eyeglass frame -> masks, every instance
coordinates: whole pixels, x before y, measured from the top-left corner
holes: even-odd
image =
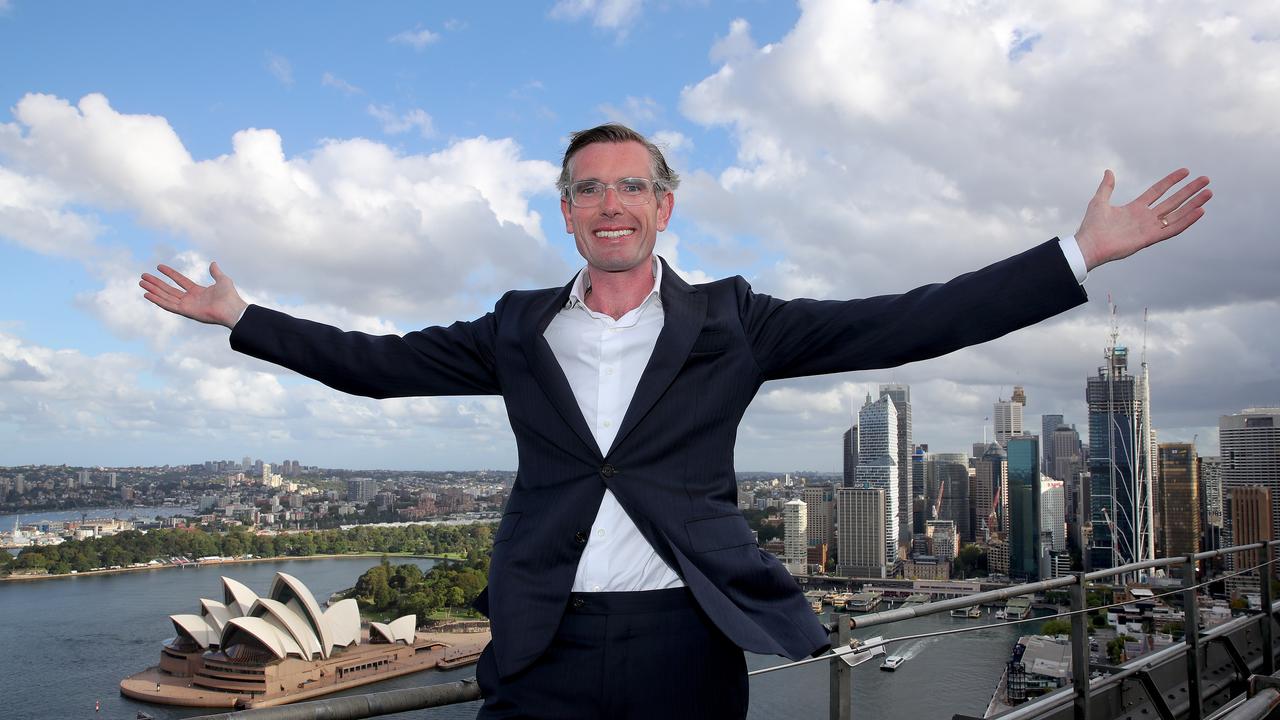
[[[613,189],[621,204],[631,208],[649,204],[649,192],[645,191],[635,196],[630,196],[619,192],[617,185],[632,181],[642,181],[649,184],[655,198],[660,192],[667,192],[665,185],[660,181],[649,178],[637,176],[620,178],[613,183],[604,183],[598,180],[581,180],[572,182],[566,187],[564,195],[572,207],[587,209],[599,207],[603,204],[609,189]],[[574,187],[590,183],[601,186],[599,201],[591,205],[581,205],[575,198]],[[638,202],[626,202],[632,197],[641,200]]]

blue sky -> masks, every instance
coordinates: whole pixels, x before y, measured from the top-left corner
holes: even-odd
[[[215,258],[253,300],[355,329],[400,332],[482,314],[503,289],[561,284],[579,263],[561,222],[551,181],[567,133],[608,120],[625,121],[662,142],[685,181],[660,249],[691,281],[742,273],[760,291],[780,296],[854,297],[901,290],[950,277],[1074,229],[1104,167],[1115,169],[1124,201],[1175,166],[1212,176],[1217,194],[1206,220],[1180,239],[1089,277],[1090,305],[1031,330],[956,355],[891,371],[849,374],[767,385],[743,424],[739,468],[835,470],[850,403],[882,381],[913,384],[917,440],[955,452],[978,438],[992,401],[1025,384],[1029,418],[1060,412],[1084,426],[1083,381],[1102,360],[1109,293],[1120,307],[1122,342],[1140,346],[1142,308],[1148,308],[1155,423],[1163,440],[1200,438],[1203,453],[1215,451],[1217,416],[1251,405],[1280,405],[1280,343],[1255,331],[1276,318],[1278,254],[1266,212],[1274,197],[1280,24],[1265,4],[1135,3],[1118,10],[1100,1],[1029,10],[1017,4],[571,0],[490,5],[379,3],[109,4],[0,1],[0,207],[0,463],[152,464],[250,456],[332,466],[425,468],[514,467],[514,447],[499,400],[437,399],[379,402],[345,397],[229,351],[224,330],[177,322],[144,303],[133,285],[139,272],[165,260],[195,272]]]

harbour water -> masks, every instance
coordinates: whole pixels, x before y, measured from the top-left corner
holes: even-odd
[[[2,717],[14,720],[72,719],[132,720],[140,709],[161,720],[198,716],[209,711],[142,704],[119,696],[119,679],[156,663],[162,641],[174,635],[168,614],[197,612],[199,597],[220,598],[222,573],[232,576],[263,594],[279,569],[301,578],[322,601],[335,591],[350,586],[364,570],[378,562],[377,558],[325,558],[178,569],[162,569],[115,575],[0,583],[0,677],[5,678],[6,694]],[[1036,625],[1001,625],[977,632],[890,645],[888,653],[907,655],[908,661],[896,673],[880,672],[878,660],[852,669],[855,718],[949,718],[955,713],[982,714],[1015,640]],[[750,719],[826,718],[828,703],[828,670],[824,663],[752,678]],[[981,620],[954,619],[944,614],[854,633],[859,637],[904,635],[996,621],[987,615]],[[449,671],[420,673],[348,692],[353,694],[450,681],[474,676],[473,666]],[[474,718],[477,703],[394,716],[425,720]],[[755,669],[783,662],[777,657],[749,656],[748,666]],[[417,560],[425,570],[432,560]]]

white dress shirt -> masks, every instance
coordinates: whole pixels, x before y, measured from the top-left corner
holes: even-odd
[[[590,310],[584,302],[591,283],[586,269],[580,272],[571,290],[570,298],[543,333],[566,377],[585,420],[603,454],[609,451],[665,322],[660,293],[662,266],[654,259],[654,287],[642,303],[618,319]],[[682,579],[657,555],[619,503],[613,493],[606,489],[572,586],[573,592],[632,591],[665,589],[684,586]]]

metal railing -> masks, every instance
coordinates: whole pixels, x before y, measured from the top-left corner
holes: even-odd
[[[840,615],[829,628],[833,649],[823,655],[751,671],[751,677],[823,662],[829,663],[829,717],[833,720],[851,720],[854,702],[852,667],[841,660],[845,655],[912,640],[984,630],[993,626],[987,624],[888,638],[851,647],[851,630],[873,627],[1056,589],[1070,589],[1070,610],[1053,615],[1001,621],[1000,626],[1058,618],[1071,618],[1072,684],[997,716],[1000,720],[1049,719],[1100,720],[1122,707],[1132,709],[1142,701],[1161,720],[1203,720],[1205,697],[1213,696],[1217,717],[1241,718],[1270,717],[1263,708],[1280,706],[1280,680],[1268,684],[1267,677],[1277,673],[1273,622],[1278,610],[1270,587],[1279,539],[1176,557],[1163,558],[976,593],[971,595],[853,617]],[[1182,595],[1185,640],[1117,667],[1090,663],[1087,614],[1131,604],[1124,601],[1088,608],[1085,595],[1089,583],[1141,571],[1182,566],[1182,588],[1153,595],[1152,599]],[[471,701],[481,699],[478,687],[472,679],[460,682],[206,716],[192,720],[352,720]],[[1199,628],[1199,589],[1227,578],[1259,571],[1262,612],[1253,616],[1237,618],[1203,634]],[[1249,551],[1264,552],[1262,563],[1197,583],[1197,562]],[[1212,680],[1204,682],[1210,645],[1214,651]],[[1185,686],[1173,694],[1160,691],[1180,678]],[[1246,694],[1246,684],[1262,684],[1262,692]],[[1241,645],[1258,649],[1247,659]]]

